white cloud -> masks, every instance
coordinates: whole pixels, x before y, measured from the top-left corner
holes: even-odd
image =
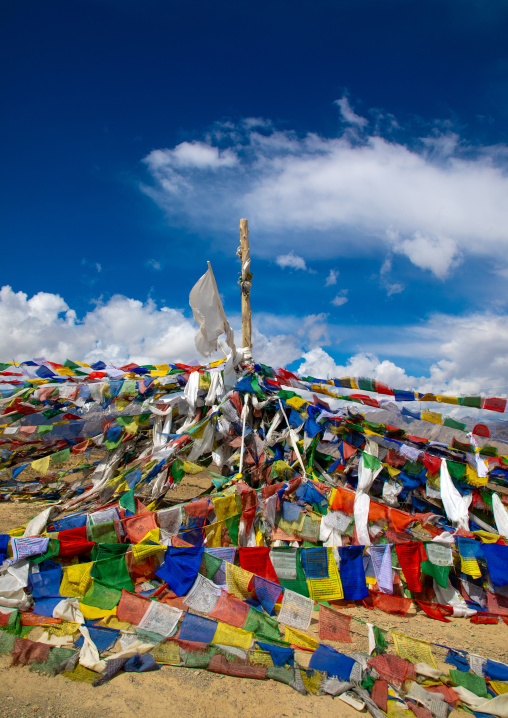
[[[339,270],[330,269],[330,271],[327,277],[325,282],[325,286],[332,286],[337,284],[337,279],[339,274]]]
[[[357,377],[362,376],[372,378],[398,389],[408,389],[416,386],[417,379],[407,375],[404,370],[388,360],[381,361],[374,354],[360,353],[350,357],[345,365],[337,365],[331,356],[321,348],[315,348],[303,355],[304,362],[298,368],[298,373],[324,379],[348,376]]]
[[[405,290],[405,285],[399,282],[391,282],[389,279],[390,272],[392,271],[392,256],[390,253],[385,259],[381,268],[379,277],[381,286],[386,290],[388,296],[400,293]]]
[[[145,302],[119,295],[114,296],[106,302],[98,301],[95,308],[80,319],[60,295],[40,292],[29,298],[26,293],[13,291],[9,285],[0,288],[0,356],[6,361],[21,361],[40,356],[61,362],[68,358],[92,363],[100,359],[118,366],[130,360],[142,363],[188,362],[200,359],[193,340],[198,329],[193,319],[186,318],[181,310],[165,307],[158,308],[151,299]],[[271,365],[284,366],[298,359],[306,349],[318,343],[328,343],[326,314],[321,313],[302,317],[289,317],[264,314],[255,315],[253,331],[253,349],[256,360]],[[239,327],[241,320],[238,315],[229,318],[233,327]],[[241,333],[239,329],[235,332],[237,346],[241,346]],[[218,351],[216,358],[223,357]]]
[[[333,300],[331,302],[334,306],[338,307],[342,306],[348,302],[348,299],[346,295],[347,294],[347,290],[343,290],[341,293],[337,294]]]
[[[306,261],[301,257],[294,254],[294,251],[284,255],[279,255],[276,259],[276,263],[283,269],[288,268],[290,269],[307,271]]]
[[[162,269],[162,263],[159,261],[153,258],[150,259],[146,261],[146,266],[156,271],[158,271]]]
[[[427,321],[412,325],[378,328],[379,335],[385,337],[385,341],[374,341],[369,327],[362,327],[362,351],[355,352],[341,367],[322,347],[331,344],[330,335],[336,342],[339,328],[329,323],[329,315],[320,313],[302,317],[259,313],[255,317],[253,332],[254,355],[257,361],[275,366],[284,366],[302,358],[299,371],[325,378],[329,376],[370,376],[397,388],[417,388],[422,391],[448,392],[454,394],[473,394],[479,392],[496,396],[505,396],[508,385],[508,318],[507,314],[477,313],[464,316],[433,314]],[[100,302],[80,319],[60,295],[40,292],[31,297],[8,286],[0,288],[0,356],[6,361],[24,361],[41,355],[58,362],[68,358],[91,362],[101,359],[119,366],[130,360],[142,363],[189,362],[199,358],[193,341],[198,326],[178,309],[159,307],[151,300],[145,302],[118,295],[105,302]],[[400,363],[418,358],[423,368],[419,376],[409,375]],[[230,318],[233,327],[239,327],[239,316]],[[235,335],[240,346],[240,330]]]
[[[412,239],[406,239],[395,245],[394,250],[407,256],[413,264],[423,269],[428,269],[438,277],[443,279],[448,275],[450,268],[459,260],[459,252],[457,244],[454,240],[447,237],[425,237],[418,231],[413,234]]]
[[[230,243],[236,243],[236,227],[232,226],[231,216],[247,216],[257,237],[252,251],[268,257],[285,256],[290,249],[301,264],[310,260],[391,252],[402,254],[414,265],[441,278],[446,277],[461,259],[473,256],[496,256],[498,263],[508,264],[508,177],[507,173],[508,149],[505,145],[486,147],[472,146],[453,133],[434,132],[406,143],[364,132],[360,136],[355,129],[365,128],[366,120],[352,112],[346,97],[338,101],[343,117],[355,126],[337,137],[326,137],[313,133],[305,135],[275,129],[268,121],[261,129],[256,121],[222,125],[208,136],[206,142],[184,142],[172,149],[154,150],[144,159],[153,183],[142,188],[166,211],[169,222],[224,235],[224,228],[231,228]],[[401,282],[393,282],[392,294],[401,290]]]
[[[365,127],[368,123],[367,119],[356,114],[351,107],[351,106],[347,97],[345,95],[340,99],[335,101],[335,103],[339,108],[341,114],[344,121],[350,124],[356,125],[361,128]]]
[[[159,169],[173,167],[185,169],[189,168],[194,169],[217,169],[223,167],[231,167],[239,161],[234,152],[228,149],[223,151],[206,143],[197,141],[191,142],[182,142],[173,149],[155,150],[150,153],[144,161],[151,167]]]

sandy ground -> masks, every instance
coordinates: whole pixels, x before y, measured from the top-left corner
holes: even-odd
[[[10,667],[10,656],[2,656],[0,660],[0,717],[5,718],[24,718],[36,716],[43,718],[101,718],[112,714],[117,718],[145,715],[155,718],[181,718],[185,716],[267,718],[317,716],[331,718],[338,715],[351,718],[358,713],[338,699],[327,696],[302,696],[287,686],[273,681],[258,681],[221,676],[204,671],[164,666],[160,671],[142,674],[121,674],[104,686],[96,688],[86,684],[73,682],[59,676],[52,678],[31,672],[28,667]],[[463,649],[508,663],[508,628],[505,624],[477,626],[464,619],[452,619],[449,624],[431,620],[423,614],[412,611],[403,618],[357,607],[342,609],[344,613],[375,624],[384,629],[392,629],[410,636]],[[19,526],[41,511],[47,504],[30,502],[0,504],[0,533]],[[354,620],[351,625],[353,642],[349,644],[329,643],[339,650],[350,652],[367,650],[367,626]],[[446,650],[433,648],[438,665],[446,671],[451,667],[443,663]],[[317,611],[308,632],[317,638]],[[304,666],[310,655],[299,650],[297,658]],[[452,718],[460,714],[454,711]]]

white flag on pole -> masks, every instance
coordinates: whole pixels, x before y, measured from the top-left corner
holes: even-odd
[[[233,332],[227,319],[220,298],[210,262],[208,262],[208,270],[198,281],[191,290],[189,297],[189,301],[194,317],[200,328],[195,337],[196,348],[204,356],[208,356],[217,350],[217,340],[221,334],[226,333],[226,342],[234,355],[236,351]]]

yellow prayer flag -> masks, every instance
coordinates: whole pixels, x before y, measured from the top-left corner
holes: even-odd
[[[222,521],[237,514],[239,512],[236,495],[230,495],[226,496],[222,496],[212,500],[213,505],[217,519],[217,521]]]
[[[155,542],[159,543],[160,539],[160,528],[156,527],[147,532],[137,544],[146,544],[150,542]],[[131,546],[134,548],[135,544]],[[165,545],[163,548],[166,549]]]
[[[240,648],[244,650],[248,650],[252,643],[253,637],[253,633],[229,625],[222,622],[218,622],[217,629],[211,643],[225,645]]]
[[[484,477],[480,477],[475,469],[468,464],[466,464],[465,478],[468,484],[478,487],[485,486],[488,482],[488,476]]]
[[[484,543],[497,543],[501,537],[497,534],[482,530],[471,532],[480,539]]]
[[[300,412],[302,408],[303,407],[309,404],[309,402],[305,400],[298,396],[294,396],[286,401],[286,404],[293,408],[297,411]]]
[[[459,403],[458,397],[445,395],[436,395],[436,399],[438,402],[452,404],[458,405]]]
[[[47,456],[45,457],[31,462],[31,468],[40,474],[44,475],[48,472],[51,456]]]
[[[400,469],[393,467],[386,463],[383,463],[383,467],[387,470],[389,475],[392,479],[397,477],[400,473]]]
[[[461,556],[461,569],[463,573],[470,576],[475,579],[481,578],[481,571],[478,562],[475,558],[465,558]]]
[[[225,525],[223,521],[219,521],[208,526],[204,527],[204,531],[206,542],[206,546],[212,548],[217,548],[222,546],[222,542],[221,540],[222,534],[222,530]]]
[[[183,463],[183,469],[186,474],[190,474],[192,475],[196,474],[201,473],[204,469],[198,465],[192,462],[184,460]]]
[[[60,587],[60,595],[68,597],[83,597],[92,585],[91,571],[95,562],[87,562],[89,563],[77,564],[62,568],[62,579]]]
[[[319,645],[318,641],[304,633],[295,629],[286,626],[285,631],[284,640],[290,644],[313,650],[317,649]]]
[[[79,601],[79,608],[85,619],[86,620],[90,620],[103,619],[109,617],[116,617],[117,606],[110,610],[102,609],[92,606],[88,606]],[[122,625],[130,627],[130,624],[126,624],[122,622]],[[107,624],[111,627],[115,627],[113,624]]]
[[[426,411],[425,410],[421,412],[421,420],[427,421],[436,424],[442,425],[443,423],[442,415],[436,412]]]
[[[392,636],[395,644],[395,649],[398,656],[414,664],[424,662],[433,668],[438,668],[434,657],[432,653],[430,643],[425,641],[406,636],[402,634],[391,631]]]
[[[307,583],[309,591],[309,595],[312,600],[340,600],[344,598],[343,589],[339,573],[333,553],[333,548],[327,547],[328,573],[328,577],[319,579],[307,579]]]
[[[249,597],[249,593],[248,586],[254,574],[248,571],[234,565],[226,561],[226,581],[228,592],[241,599]]]
[[[320,686],[326,677],[326,675],[324,672],[316,671],[312,671],[308,672],[304,670],[300,670],[301,677],[305,687],[310,695],[318,695]]]
[[[177,643],[172,641],[164,641],[153,648],[150,652],[157,663],[169,665],[180,665],[181,661],[179,647]]]
[[[258,650],[251,650],[249,653],[249,663],[261,666],[270,667],[274,665],[270,654],[268,651]]]

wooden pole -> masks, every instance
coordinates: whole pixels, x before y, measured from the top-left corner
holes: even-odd
[[[251,319],[252,312],[250,301],[251,284],[252,276],[250,269],[250,253],[248,233],[248,219],[240,219],[240,255],[242,264],[240,281],[242,301],[242,334],[243,348],[248,350],[248,357],[252,357]]]

